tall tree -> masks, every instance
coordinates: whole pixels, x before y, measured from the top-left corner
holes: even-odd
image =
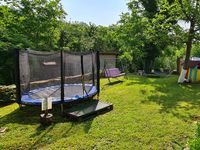
[[[118,49],[117,44],[114,37],[115,31],[116,30],[115,26],[104,27],[102,26],[97,26],[94,24],[90,24],[92,23],[87,24],[82,22],[72,22],[68,23],[65,23],[64,27],[65,35],[64,41],[65,45],[64,44],[65,50],[72,51],[76,51],[78,52],[83,51],[87,51],[96,50],[105,52],[106,51],[115,51]]]
[[[124,42],[120,42],[123,48],[124,49],[128,49],[125,51],[130,51],[134,61],[140,58],[138,61],[142,62],[142,68],[139,69],[144,69],[146,73],[152,72],[151,71],[156,58],[163,54],[164,49],[167,47],[170,40],[168,32],[169,31],[162,27],[163,23],[158,21],[157,15],[160,11],[159,6],[159,4],[157,0],[135,0],[128,3],[128,8],[129,6],[130,13],[123,14],[120,21],[122,33],[119,32],[119,36],[121,41],[123,41]]]
[[[14,12],[15,16],[15,17],[19,19],[19,22],[15,22],[15,24],[11,26],[10,27],[11,30],[15,29],[15,32],[20,33],[25,36],[31,43],[31,47],[37,48],[41,48],[45,49],[50,48],[55,48],[59,37],[59,28],[61,19],[63,18],[66,13],[64,11],[61,4],[60,5],[60,0],[50,0],[52,1],[46,0],[23,0],[19,1],[11,0],[12,1],[8,1],[6,6]]]
[[[192,47],[193,42],[199,40],[200,22],[200,17],[199,19],[200,13],[200,1],[198,0],[177,0],[176,2],[178,9],[179,7],[180,13],[180,19],[181,19],[190,24],[190,25],[189,29],[187,33],[186,46],[185,59],[183,68],[183,72],[181,74],[179,78],[179,82],[183,82],[186,74],[186,70],[188,69],[189,63]]]
[[[63,10],[59,0],[22,0],[18,1],[14,0],[10,0],[8,1],[4,1],[4,3],[0,3],[0,52],[1,56],[0,65],[0,73],[1,71],[0,80],[0,84],[8,84],[13,82],[14,72],[14,54],[12,50],[17,47],[20,48],[31,48],[43,50],[46,49],[55,49],[58,47],[58,43],[60,26],[60,22],[66,13]]]

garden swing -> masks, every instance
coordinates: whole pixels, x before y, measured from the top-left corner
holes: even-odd
[[[117,78],[122,76],[126,77],[125,69],[122,62],[116,58],[111,58],[113,59],[104,59],[104,67],[103,71],[104,77],[108,79],[109,83],[111,83],[111,80],[109,79],[113,78]]]

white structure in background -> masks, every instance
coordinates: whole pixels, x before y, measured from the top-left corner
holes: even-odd
[[[188,70],[182,69],[181,73],[178,80],[178,83],[182,83],[187,80],[185,78],[187,71]]]
[[[182,69],[181,73],[178,80],[178,83],[188,82],[186,78],[185,79],[187,71],[188,70]],[[190,61],[200,61],[200,58],[198,57],[192,57],[191,56]]]
[[[200,61],[200,58],[198,57],[191,57],[191,59],[189,60],[196,61]]]

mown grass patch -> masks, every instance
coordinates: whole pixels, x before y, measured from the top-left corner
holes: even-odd
[[[114,79],[112,80],[112,84],[109,84],[107,79],[101,79],[101,93],[100,100],[114,104],[114,110],[110,112],[87,121],[80,123],[74,123],[69,121],[60,115],[59,107],[54,108],[54,124],[46,128],[41,126],[39,122],[39,117],[40,109],[33,107],[27,107],[20,110],[17,104],[13,104],[0,106],[0,125],[8,128],[7,132],[0,134],[0,149],[59,149],[63,148],[70,149],[150,149],[182,149],[189,146],[189,141],[194,138],[200,114],[200,90],[199,92],[200,85],[196,84],[182,84],[184,85],[177,84],[177,76],[173,76],[168,78],[151,78],[141,77],[130,75],[128,80],[121,78],[124,82],[120,82]]]

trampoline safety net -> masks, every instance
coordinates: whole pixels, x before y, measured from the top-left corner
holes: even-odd
[[[20,97],[18,98],[20,103],[37,105],[41,103],[43,99],[50,97],[52,98],[53,103],[68,102],[81,99],[92,97],[97,94],[99,89],[97,84],[99,79],[98,75],[98,69],[99,61],[98,54],[94,52],[88,53],[83,53],[79,54],[63,52],[47,52],[39,51],[27,50],[25,51],[18,51],[18,60],[19,68],[18,73],[20,86],[16,89],[20,92]],[[65,92],[64,93],[64,98],[62,101],[62,95],[61,91]],[[65,89],[61,90],[62,86]],[[63,71],[63,77],[61,74]],[[63,86],[60,85],[63,84]]]

